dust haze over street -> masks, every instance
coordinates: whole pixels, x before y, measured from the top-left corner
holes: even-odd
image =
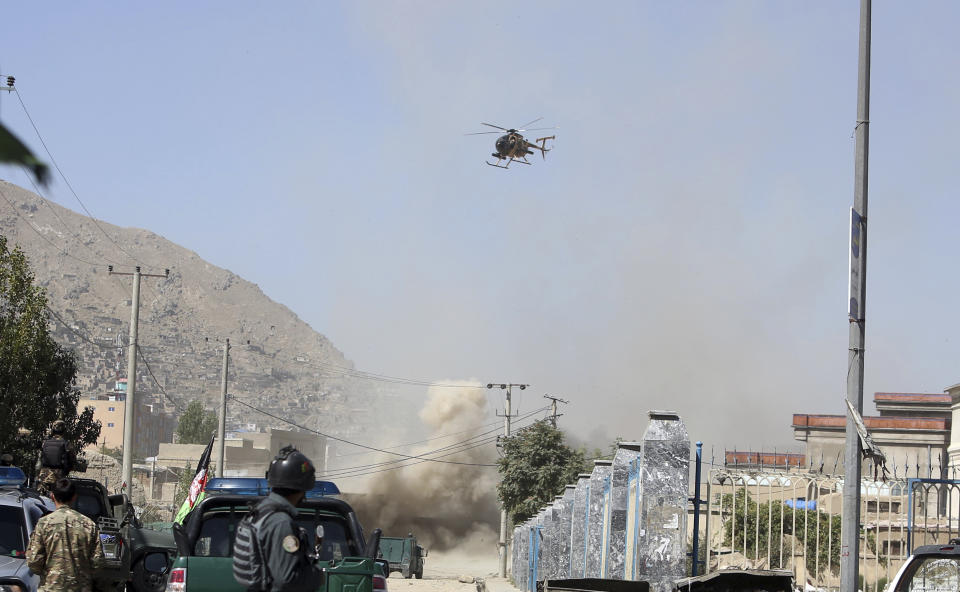
[[[790,411],[841,413],[846,359],[845,317],[847,217],[852,185],[857,7],[851,4],[811,6],[724,2],[686,6],[623,2],[589,10],[576,3],[465,5],[357,3],[139,7],[116,4],[9,7],[2,67],[18,76],[18,85],[58,162],[94,214],[116,224],[148,228],[251,280],[326,335],[362,369],[401,377],[524,381],[535,386],[519,409],[533,409],[544,391],[574,400],[566,425],[580,438],[636,437],[636,418],[667,401],[687,418],[695,437],[718,447],[791,446]],[[949,264],[948,222],[959,207],[947,188],[946,143],[959,123],[951,113],[957,83],[936,73],[952,70],[955,38],[945,30],[959,7],[946,1],[911,7],[881,2],[875,11],[873,192],[872,320],[866,390],[938,392],[956,378],[944,365],[957,358],[957,312],[944,300],[957,278],[934,273]],[[547,161],[505,172],[484,166],[495,136],[463,136],[484,121],[511,127],[540,116],[561,129]],[[39,146],[14,98],[0,97],[4,121]],[[69,189],[58,179],[51,198],[77,209]],[[419,409],[424,389],[395,390]],[[915,323],[916,310],[937,310],[937,323]]]
[[[305,322],[344,355],[335,365],[281,371],[264,361],[233,367],[236,375],[294,376],[300,385],[348,371],[352,386],[339,392],[343,437],[353,415],[375,426],[331,448],[328,474],[373,521],[422,534],[432,550],[424,582],[389,582],[411,592],[440,592],[431,579],[467,573],[479,577],[496,571],[498,448],[505,394],[486,383],[521,382],[532,387],[512,392],[518,428],[544,416],[544,393],[565,398],[560,425],[574,444],[605,450],[617,438],[640,440],[651,408],[677,411],[711,460],[725,449],[803,451],[791,428],[791,413],[841,414],[848,373],[848,250],[853,174],[858,15],[856,3],[790,4],[730,1],[692,3],[615,2],[594,6],[573,2],[288,2],[31,4],[7,5],[0,74],[16,76],[18,93],[0,93],[0,119],[56,170],[45,198],[119,227],[145,229],[197,254],[202,261],[249,281]],[[919,6],[877,1],[873,18],[870,317],[864,391],[939,393],[957,381],[959,311],[950,298],[960,287],[954,268],[954,140],[959,132],[957,66],[959,4],[933,1]],[[489,123],[509,128],[537,119],[555,135],[550,153],[504,171],[487,167],[497,135],[467,136]],[[402,469],[377,465],[474,438],[481,444],[454,457],[470,465],[413,463]],[[52,270],[60,294],[85,293],[86,286]],[[2,179],[31,190],[28,174],[5,165]],[[95,248],[136,265],[99,236]],[[0,203],[0,216],[10,218],[27,208]],[[213,365],[194,377],[218,387]]]

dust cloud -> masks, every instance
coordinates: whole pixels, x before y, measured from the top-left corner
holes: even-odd
[[[499,475],[495,467],[478,465],[494,464],[497,457],[494,441],[497,429],[490,426],[485,390],[466,385],[458,388],[431,387],[418,417],[428,429],[430,441],[400,452],[413,456],[423,456],[448,462],[443,463],[410,459],[402,461],[403,468],[379,472],[367,481],[365,494],[347,496],[367,530],[382,528],[384,536],[403,536],[412,532],[427,549],[442,551],[467,551],[496,550],[499,515],[495,490]],[[381,462],[398,461],[396,456],[383,456]]]

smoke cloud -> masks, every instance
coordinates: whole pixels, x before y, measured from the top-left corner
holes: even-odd
[[[349,500],[358,513],[366,529],[381,528],[385,536],[403,536],[412,532],[430,550],[445,551],[467,547],[495,546],[498,537],[496,529],[499,518],[495,489],[498,479],[496,467],[475,465],[494,464],[496,457],[490,431],[485,391],[473,387],[458,388],[431,388],[418,417],[429,430],[430,438],[449,434],[453,436],[427,442],[404,454],[423,455],[442,460],[473,464],[453,464],[412,460],[405,462],[406,467],[373,475],[366,487],[367,494],[351,496]],[[383,461],[396,460],[396,457],[383,457]]]

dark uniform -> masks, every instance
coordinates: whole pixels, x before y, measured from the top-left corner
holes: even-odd
[[[103,566],[104,556],[100,545],[97,525],[91,519],[62,504],[57,510],[39,520],[32,534],[26,553],[28,567],[42,579],[38,592],[90,592],[93,586],[94,572]]]
[[[66,427],[62,420],[56,420],[52,427],[52,436],[44,442],[41,452],[41,467],[37,476],[37,491],[42,495],[49,495],[56,481],[67,476],[72,469],[75,457],[75,453],[72,444],[66,442],[64,435]],[[63,447],[65,457],[57,462],[47,462],[45,451],[50,445],[55,449]]]
[[[323,582],[323,574],[308,556],[309,540],[306,533],[294,522],[297,512],[295,506],[276,490],[292,493],[311,490],[315,483],[315,470],[311,461],[304,455],[292,447],[285,447],[271,463],[267,476],[272,492],[255,507],[253,517],[255,527],[253,540],[246,539],[238,529],[234,550],[234,574],[238,581],[245,586],[238,574],[249,575],[256,572],[254,556],[262,552],[260,560],[265,568],[266,585],[260,588],[251,586],[250,590],[268,590],[278,592],[312,592],[320,588]]]

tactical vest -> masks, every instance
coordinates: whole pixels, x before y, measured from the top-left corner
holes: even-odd
[[[46,468],[70,470],[70,456],[67,447],[67,443],[64,439],[53,438],[43,442],[41,450],[41,466]]]
[[[236,581],[248,590],[269,590],[273,581],[266,566],[265,555],[259,536],[259,530],[265,519],[277,511],[268,509],[262,513],[252,511],[239,522],[236,530],[233,554],[233,574]]]

